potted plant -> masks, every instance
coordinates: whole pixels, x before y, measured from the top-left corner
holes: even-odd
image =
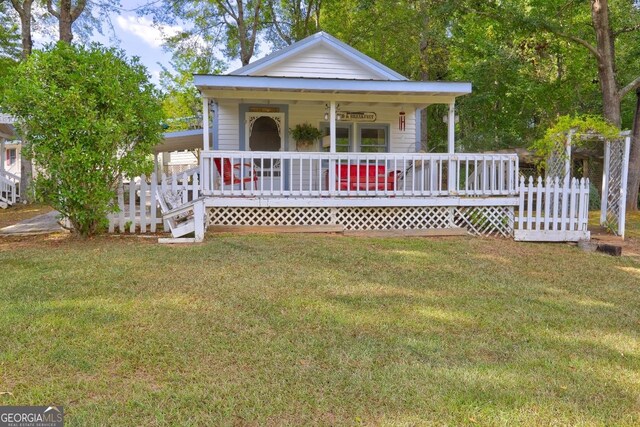
[[[298,124],[290,129],[291,136],[296,140],[298,148],[307,148],[312,146],[314,142],[322,136],[322,132],[320,130],[308,123],[304,123],[302,124]]]

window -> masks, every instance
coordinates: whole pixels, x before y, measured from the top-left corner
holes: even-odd
[[[360,144],[360,152],[367,153],[380,153],[388,151],[388,126],[384,125],[364,125],[359,128]]]
[[[355,124],[355,139],[352,135],[353,124],[337,123],[336,128],[336,152],[351,152],[374,153],[381,153],[388,152],[389,140],[389,125],[385,124]],[[321,123],[321,130],[325,136],[330,134],[328,123]],[[323,151],[327,152],[330,151],[330,147],[323,147]]]
[[[6,162],[7,166],[11,166],[15,164],[17,160],[17,151],[14,147],[13,149],[6,149]]]
[[[336,152],[348,152],[352,151],[351,136],[351,126],[342,124],[336,124]],[[324,136],[330,135],[330,126],[326,123],[322,123],[321,128]],[[322,151],[328,152],[330,151],[330,147],[322,147]]]

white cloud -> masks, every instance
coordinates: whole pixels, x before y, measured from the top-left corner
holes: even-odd
[[[117,25],[123,30],[133,34],[138,37],[153,48],[159,48],[163,42],[163,38],[167,36],[172,36],[182,31],[182,28],[178,26],[165,26],[155,27],[150,19],[145,17],[127,16],[117,16]]]

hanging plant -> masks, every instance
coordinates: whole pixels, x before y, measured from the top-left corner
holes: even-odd
[[[293,138],[299,145],[306,146],[310,146],[318,139],[322,136],[322,132],[320,130],[308,123],[302,123],[304,124],[299,124],[290,129],[290,133]]]
[[[620,133],[620,129],[606,121],[602,117],[593,115],[580,115],[572,116],[567,115],[559,117],[555,125],[547,129],[543,138],[534,142],[531,147],[541,160],[539,166],[546,167],[546,163],[550,156],[555,155],[559,156],[563,159],[567,159],[565,150],[558,150],[558,147],[564,147],[567,137],[571,132],[571,146],[575,148],[583,146],[591,141],[600,141],[615,140],[619,138]]]

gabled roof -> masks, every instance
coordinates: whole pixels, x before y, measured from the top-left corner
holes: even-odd
[[[322,46],[366,69],[374,75],[379,76],[379,80],[400,80],[405,81],[409,79],[378,62],[332,36],[324,32],[319,32],[256,61],[229,73],[229,75],[244,76],[260,76],[263,71],[283,62],[292,57],[306,51]]]

